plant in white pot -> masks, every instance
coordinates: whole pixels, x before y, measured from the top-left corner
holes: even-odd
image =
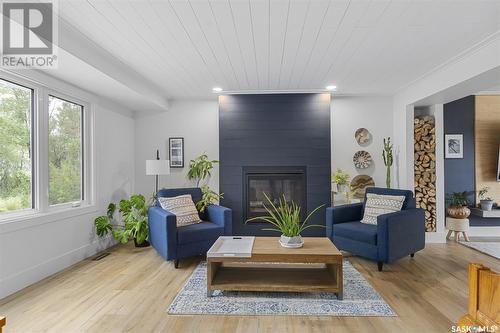
[[[337,193],[346,193],[349,191],[350,175],[346,172],[343,170],[339,168],[333,174],[331,179],[332,183],[336,184],[337,188]]]
[[[264,207],[268,214],[264,216],[255,217],[247,220],[246,223],[251,221],[262,220],[272,224],[275,228],[264,228],[261,230],[272,231],[276,231],[281,233],[280,242],[281,246],[288,248],[299,248],[303,246],[303,240],[300,234],[305,230],[314,227],[320,227],[324,228],[326,226],[320,225],[309,225],[307,224],[312,215],[324,206],[324,205],[319,206],[309,213],[307,217],[301,223],[300,218],[301,209],[297,204],[292,201],[289,204],[284,195],[280,198],[277,206],[264,192],[264,195],[269,205],[264,204]]]
[[[487,211],[491,211],[493,206],[493,200],[489,197],[486,196],[489,191],[489,187],[484,187],[482,188],[481,188],[478,194],[479,194],[481,209]]]

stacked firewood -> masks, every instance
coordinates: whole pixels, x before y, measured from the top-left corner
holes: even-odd
[[[435,119],[431,116],[420,116],[414,118],[414,164],[415,186],[415,192],[417,207],[421,208],[425,210],[426,224],[426,232],[436,231],[436,222],[437,218],[436,211],[436,150]]]

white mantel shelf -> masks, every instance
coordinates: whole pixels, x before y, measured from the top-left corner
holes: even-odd
[[[500,209],[492,209],[491,211],[487,211],[477,208],[471,208],[471,213],[474,215],[479,216],[485,218],[500,218]]]

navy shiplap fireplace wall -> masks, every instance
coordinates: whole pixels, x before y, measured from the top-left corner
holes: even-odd
[[[233,209],[233,234],[238,235],[268,235],[279,236],[279,234],[260,230],[267,224],[255,222],[244,223],[244,178],[243,169],[251,167],[299,167],[306,170],[306,207],[309,211],[322,204],[329,205],[330,197],[331,146],[330,131],[330,94],[249,94],[247,95],[228,95],[219,97],[219,144],[220,166],[220,191],[225,194],[220,204]],[[325,225],[325,208],[322,208],[310,222],[314,224]],[[310,228],[303,235],[308,236],[325,236],[325,228]]]

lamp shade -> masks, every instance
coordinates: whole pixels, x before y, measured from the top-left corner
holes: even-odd
[[[170,174],[170,171],[169,160],[146,160],[146,175],[166,175]]]

